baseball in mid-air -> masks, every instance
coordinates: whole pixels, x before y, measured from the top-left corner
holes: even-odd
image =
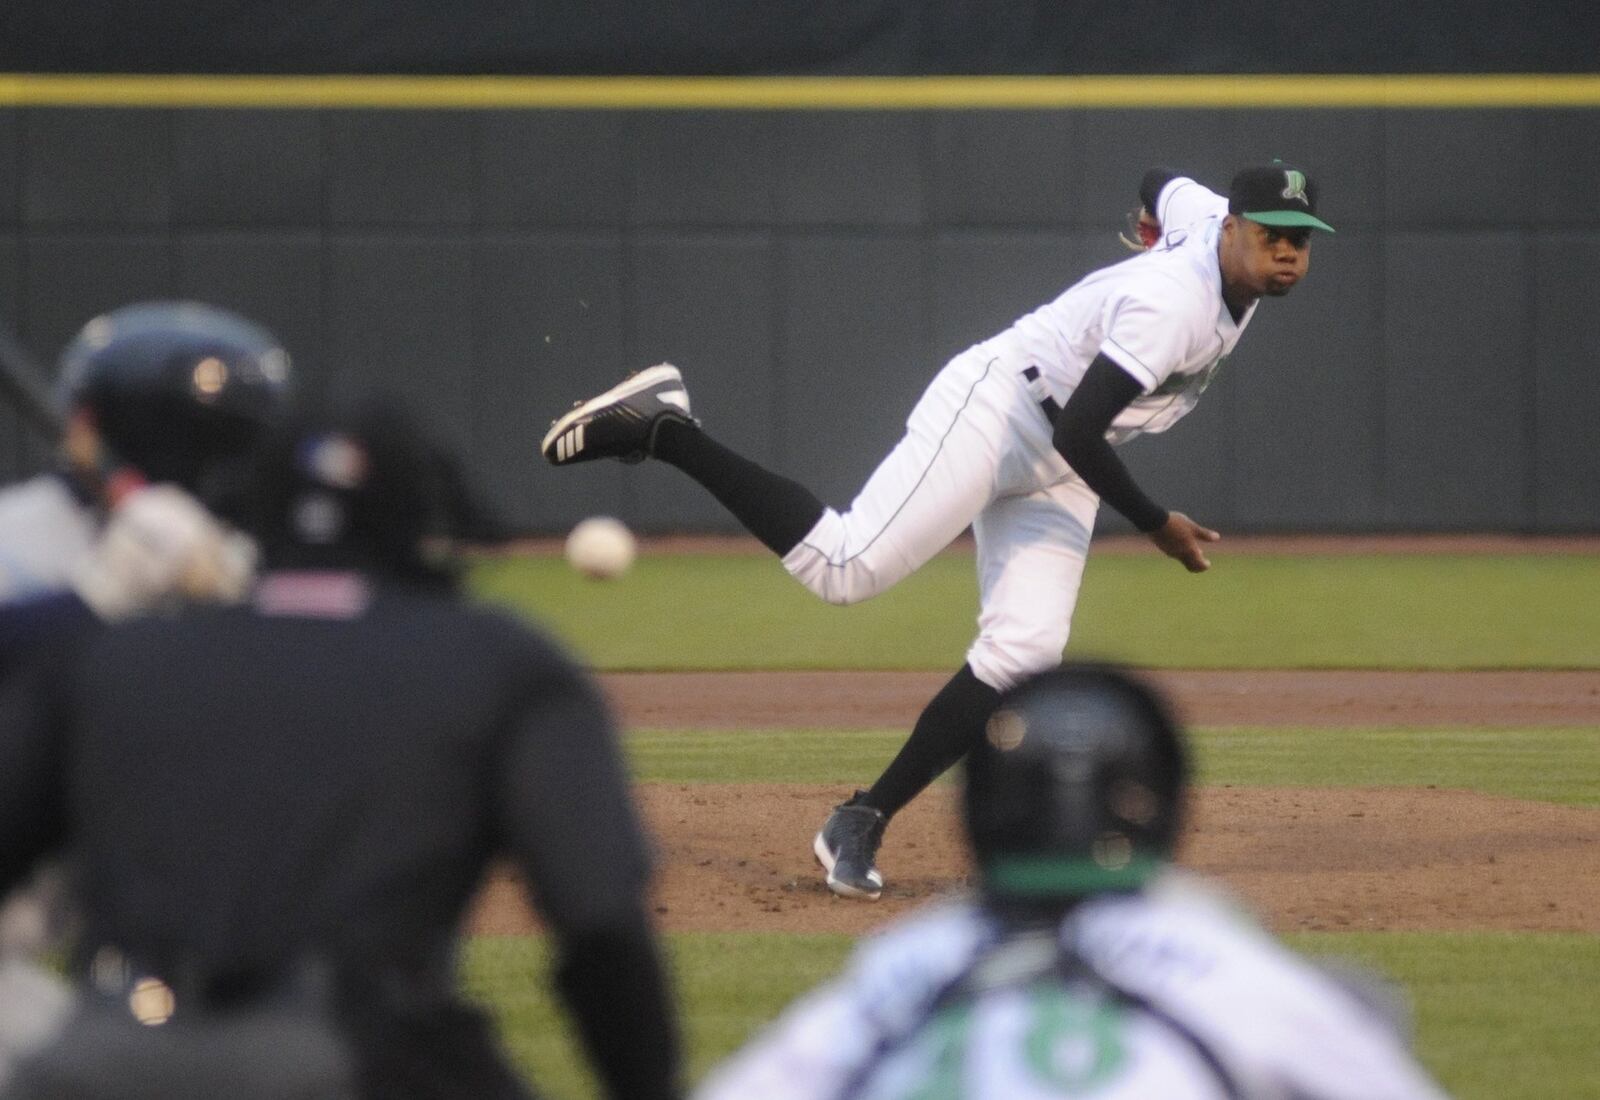
[[[633,563],[636,553],[636,538],[620,520],[607,516],[594,516],[579,522],[570,532],[565,545],[565,556],[570,565],[579,572],[594,579],[613,579],[625,573]]]

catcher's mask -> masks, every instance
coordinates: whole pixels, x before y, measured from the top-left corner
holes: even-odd
[[[400,403],[387,396],[362,394],[291,414],[265,438],[237,501],[238,522],[258,538],[266,568],[350,569],[414,580],[446,580],[447,554],[457,533],[455,493],[461,481],[452,457],[429,438]]]
[[[83,327],[61,356],[56,397],[63,414],[87,411],[97,432],[119,461],[131,465],[149,481],[174,483],[207,498],[221,468],[241,458],[286,405],[290,379],[290,358],[274,335],[235,313],[202,303],[174,301],[136,303],[94,318]]]
[[[1160,695],[1128,673],[1113,666],[1071,663],[1025,682],[1003,695],[979,746],[967,758],[964,804],[965,822],[984,891],[992,897],[1041,900],[1069,899],[1103,891],[1136,888],[1171,857],[1181,826],[1189,767],[1177,724]]]

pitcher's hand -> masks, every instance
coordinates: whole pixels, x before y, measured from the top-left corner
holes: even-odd
[[[1169,513],[1166,524],[1148,533],[1147,537],[1164,553],[1182,563],[1191,573],[1205,572],[1211,566],[1202,548],[1202,543],[1219,541],[1221,537],[1219,533],[1198,524],[1184,514],[1175,511]]]

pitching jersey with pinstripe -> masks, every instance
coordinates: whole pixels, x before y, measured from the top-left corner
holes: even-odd
[[[1224,303],[1217,250],[1221,223],[1228,210],[1226,198],[1185,177],[1178,177],[1163,188],[1157,204],[1164,235],[1152,250],[1090,274],[1052,301],[1024,316],[999,338],[1040,369],[1044,390],[1063,405],[1097,354],[1105,354],[1137,380],[1143,391],[1115,420],[1108,436],[1115,444],[1142,433],[1166,431],[1192,409],[1227,355],[1231,353],[1254,311],[1253,303],[1236,322]]]

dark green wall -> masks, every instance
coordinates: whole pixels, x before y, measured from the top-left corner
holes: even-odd
[[[194,296],[237,307],[279,330],[313,384],[340,373],[397,384],[466,445],[519,524],[553,531],[592,511],[617,512],[645,529],[729,529],[720,511],[673,470],[612,465],[549,471],[535,451],[550,417],[629,370],[668,358],[684,367],[698,413],[713,432],[843,504],[892,442],[925,380],[948,358],[1122,253],[1114,237],[1146,166],[1165,162],[1220,186],[1241,163],[1282,155],[1315,171],[1337,237],[1317,240],[1310,279],[1287,300],[1268,302],[1197,412],[1167,436],[1130,445],[1129,460],[1159,499],[1223,530],[1406,529],[1593,530],[1600,527],[1600,443],[1591,423],[1600,405],[1600,111],[1581,110],[485,111],[11,109],[0,110],[0,311],[39,355],[50,358],[90,314],[140,297]],[[6,420],[0,451],[11,473],[37,465],[43,452]]]

